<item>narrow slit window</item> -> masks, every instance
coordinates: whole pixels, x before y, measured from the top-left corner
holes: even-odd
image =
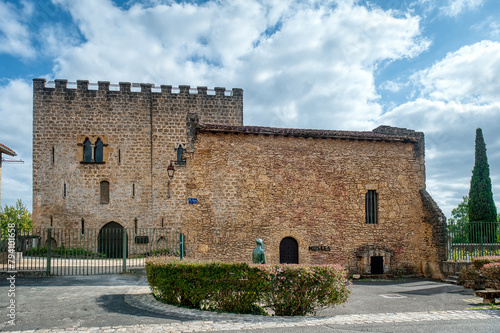
[[[118,153],[118,164],[121,164],[121,151],[119,148]]]
[[[83,218],[81,220],[81,234],[84,235],[85,231],[85,222]]]
[[[101,139],[100,138],[96,140],[94,151],[94,158],[95,162],[103,162],[103,143]]]
[[[65,182],[63,184],[63,198],[66,198],[67,194],[67,186]]]
[[[137,234],[138,226],[138,220],[136,217],[134,220],[134,229],[136,234]]]
[[[52,150],[52,164],[56,163],[55,162],[55,148],[53,145]]]
[[[135,195],[135,185],[133,182],[132,187],[132,196],[134,199]]]
[[[377,224],[378,222],[377,215],[378,209],[377,194],[375,190],[369,190],[366,194],[365,196],[366,224]]]
[[[83,144],[83,161],[86,162],[92,162],[92,146],[90,140],[87,138],[86,138]]]
[[[107,181],[102,181],[100,184],[100,203],[103,204],[109,204],[109,182]]]

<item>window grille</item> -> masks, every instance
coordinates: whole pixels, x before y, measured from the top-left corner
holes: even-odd
[[[377,194],[375,190],[370,190],[366,193],[365,198],[366,222],[366,224],[377,224],[378,222],[377,215],[378,207],[377,198]]]

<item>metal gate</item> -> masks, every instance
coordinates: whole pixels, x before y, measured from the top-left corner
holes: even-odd
[[[123,256],[127,257],[128,251],[127,247],[128,243],[127,234],[124,229],[121,225],[115,222],[109,222],[99,231],[98,238],[98,252],[104,254],[108,258],[122,258]]]
[[[290,237],[285,237],[280,243],[280,263],[285,264],[298,264],[299,262],[298,248],[298,244],[296,240],[294,238]]]
[[[146,228],[128,229],[121,227],[118,223],[112,222],[100,229],[87,228],[75,229],[39,228],[26,231],[16,231],[15,236],[15,242],[0,242],[0,272],[12,273],[21,272],[31,272],[46,275],[84,275],[122,273],[132,270],[145,268],[145,258],[159,255],[184,256],[184,236],[176,230],[161,228]]]

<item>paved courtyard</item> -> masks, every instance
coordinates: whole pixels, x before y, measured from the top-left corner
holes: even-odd
[[[5,277],[0,284],[0,307],[3,312],[0,330],[13,331],[39,330],[43,332],[77,331],[96,332],[184,332],[252,330],[252,332],[304,332],[341,331],[378,332],[377,327],[391,326],[395,330],[381,330],[385,332],[417,332],[426,325],[464,324],[464,332],[476,332],[465,327],[471,323],[484,323],[500,332],[500,310],[470,310],[481,302],[471,291],[458,286],[420,279],[401,281],[355,281],[349,301],[343,306],[322,310],[316,317],[296,317],[290,318],[227,314],[221,314],[174,307],[157,302],[150,294],[145,275],[115,275],[47,277],[39,278],[16,278],[16,325],[6,323],[9,287]],[[416,330],[404,330],[414,324]],[[453,332],[461,331],[453,328]]]

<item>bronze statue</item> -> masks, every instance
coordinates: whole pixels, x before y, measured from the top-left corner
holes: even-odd
[[[252,256],[253,260],[253,263],[262,264],[266,264],[265,252],[264,245],[262,239],[260,239],[260,238],[256,240],[257,247],[253,250]]]

